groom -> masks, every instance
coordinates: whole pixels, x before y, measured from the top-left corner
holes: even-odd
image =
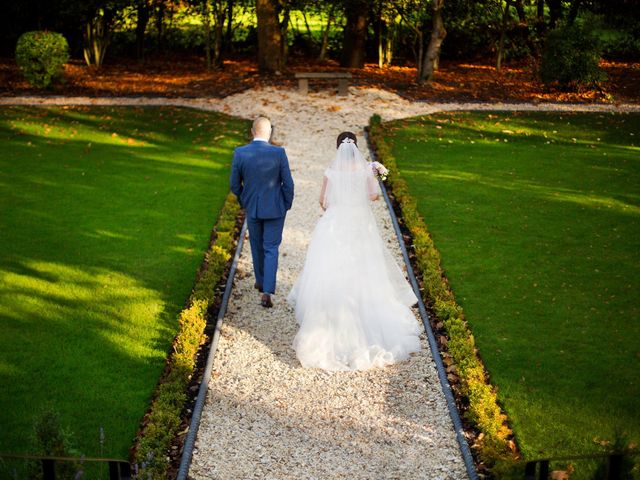
[[[233,158],[230,182],[231,190],[237,197],[241,207],[245,210],[247,222],[256,282],[255,287],[262,293],[261,305],[266,308],[272,307],[271,295],[275,292],[278,261],[278,249],[281,242],[286,213],[291,208],[294,195],[294,185],[284,148],[269,144],[272,129],[269,119],[259,116],[254,122],[251,131],[254,140],[249,144],[235,149]]]

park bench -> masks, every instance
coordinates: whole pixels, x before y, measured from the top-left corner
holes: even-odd
[[[352,77],[351,73],[345,72],[299,72],[294,75],[298,80],[299,92],[303,94],[308,94],[308,83],[309,79],[338,79],[338,95],[345,96],[348,94],[348,80]]]

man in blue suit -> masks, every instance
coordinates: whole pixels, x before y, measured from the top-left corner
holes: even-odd
[[[259,116],[253,123],[252,131],[253,141],[249,144],[235,149],[233,158],[230,182],[232,192],[236,195],[241,206],[245,210],[248,228],[256,283],[255,287],[262,293],[261,305],[267,308],[272,307],[271,295],[275,293],[279,246],[281,242],[286,213],[291,208],[294,195],[294,185],[284,148],[269,144],[272,129],[269,119]]]

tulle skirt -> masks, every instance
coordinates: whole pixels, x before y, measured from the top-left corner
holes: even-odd
[[[357,370],[383,366],[407,359],[410,353],[420,350],[420,334],[422,330],[410,307],[418,301],[415,294],[381,239],[370,205],[329,207],[315,227],[308,249],[303,270],[287,298],[294,307],[299,329],[292,344],[303,367],[314,367],[326,370]]]

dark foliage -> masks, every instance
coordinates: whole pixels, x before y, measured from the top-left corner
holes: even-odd
[[[603,80],[605,76],[599,65],[602,48],[598,38],[589,27],[576,23],[563,26],[549,33],[543,54],[540,67],[540,78],[547,85],[557,84],[563,88],[577,88],[585,86],[592,86]]]

